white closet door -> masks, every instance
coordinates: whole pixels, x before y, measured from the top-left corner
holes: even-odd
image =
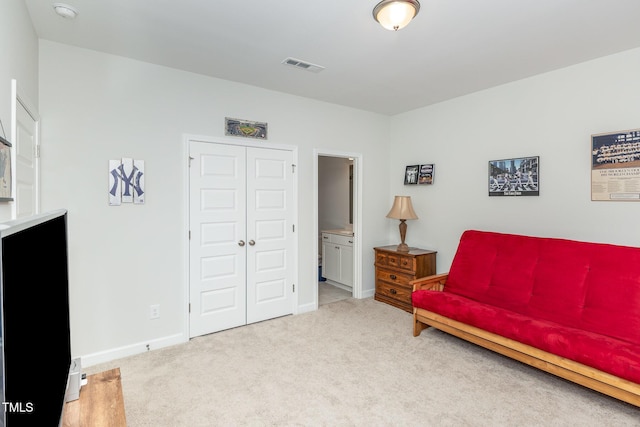
[[[39,138],[38,134],[39,116],[34,112],[32,107],[25,105],[25,101],[18,98],[16,93],[15,114],[15,121],[13,125],[16,132],[13,150],[15,157],[15,208],[15,218],[27,217],[39,213],[39,193],[40,189],[39,178]]]
[[[293,184],[292,153],[288,151],[269,149],[249,148],[247,152],[247,171],[248,177],[247,186],[247,236],[249,240],[247,263],[247,323],[252,323],[292,313],[293,275],[294,270],[293,237]]]
[[[190,336],[193,337],[285,315],[292,313],[294,268],[293,209],[294,191],[292,164],[293,154],[289,151],[190,141],[190,240]]]
[[[190,148],[191,165],[190,170],[190,337],[214,332],[246,324],[246,246],[245,242],[246,220],[246,188],[245,147],[215,144],[191,141]]]

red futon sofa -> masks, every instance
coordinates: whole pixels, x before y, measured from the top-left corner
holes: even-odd
[[[429,325],[551,373],[640,407],[640,248],[470,230],[463,233],[449,272],[413,281],[412,301],[415,337]]]

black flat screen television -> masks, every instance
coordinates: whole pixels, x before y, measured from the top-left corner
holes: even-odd
[[[71,355],[69,308],[67,229],[67,210],[61,210],[0,224],[0,263],[1,333],[2,395],[3,415],[1,425],[7,427],[34,426],[44,427],[61,425],[72,360]]]

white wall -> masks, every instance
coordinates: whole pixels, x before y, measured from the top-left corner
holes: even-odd
[[[11,123],[11,80],[16,79],[21,96],[29,100],[31,104],[37,108],[38,104],[38,40],[32,25],[26,6],[22,0],[3,0],[0,4],[0,59],[0,117],[4,130],[4,137],[12,142],[11,137],[12,130]],[[11,202],[0,202],[0,221],[11,220]],[[0,136],[3,132],[0,128]]]
[[[640,49],[636,49],[519,81],[392,117],[391,193],[411,195],[419,220],[408,222],[407,244],[438,250],[437,272],[448,271],[461,231],[470,228],[640,246],[640,202],[594,202],[590,201],[591,134],[640,128]],[[488,161],[522,156],[540,156],[540,197],[488,197]],[[435,163],[434,185],[404,186],[401,179],[406,164]],[[396,229],[392,236],[398,238]]]
[[[364,228],[382,231],[364,236],[363,248],[371,248],[385,237],[388,184],[388,163],[386,146],[389,139],[389,118],[378,115],[95,52],[46,41],[40,41],[40,111],[42,118],[42,189],[44,210],[64,207],[69,210],[69,238],[70,244],[72,347],[74,356],[85,356],[84,365],[142,351],[148,343],[153,348],[184,339],[185,287],[185,194],[183,135],[188,134],[224,138],[224,117],[230,117],[269,122],[268,142],[298,146],[299,281],[299,308],[313,307],[315,299],[313,282],[317,281],[317,261],[314,257],[317,232],[313,226],[313,149],[335,150],[349,147],[349,151],[362,153],[364,161]],[[147,198],[144,205],[112,207],[107,205],[108,160],[123,157],[145,160]],[[364,288],[373,289],[373,268],[364,268]],[[149,304],[160,304],[161,318],[148,320]],[[373,250],[364,252],[363,265],[373,265]]]
[[[11,61],[0,69],[0,114],[7,132],[9,79],[17,77],[34,103],[38,101],[42,122],[42,184],[44,209],[69,208],[73,353],[95,363],[144,350],[146,343],[153,348],[185,338],[184,311],[185,307],[183,134],[199,134],[223,139],[224,116],[269,122],[269,142],[299,146],[299,306],[314,306],[313,283],[317,276],[312,218],[313,149],[344,150],[363,154],[363,258],[365,290],[373,287],[373,252],[370,247],[398,242],[397,222],[384,218],[396,193],[412,195],[419,220],[409,222],[408,244],[438,250],[438,272],[448,270],[461,231],[470,228],[638,245],[638,202],[590,202],[590,134],[640,127],[640,50],[634,50],[523,80],[390,118],[41,40],[39,74],[36,41],[23,2],[12,0],[0,6],[0,45]],[[540,156],[540,197],[489,198],[487,194],[488,160],[532,155]],[[148,196],[145,206],[107,207],[107,160],[126,156],[145,160]],[[436,163],[434,186],[403,186],[404,166],[418,163]],[[161,319],[148,321],[148,305],[161,304]]]
[[[320,230],[335,229],[343,229],[349,227],[349,205],[350,193],[349,168],[351,161],[347,158],[323,156],[319,156],[318,161],[318,179],[320,183],[318,194],[319,203],[318,214],[318,222]]]

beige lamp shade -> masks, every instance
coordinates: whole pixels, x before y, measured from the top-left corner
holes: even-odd
[[[410,196],[395,196],[393,205],[386,217],[393,219],[419,219],[413,208],[411,198]]]
[[[409,252],[410,250],[409,246],[405,242],[406,233],[407,227],[406,220],[411,219],[419,219],[413,208],[410,196],[395,196],[393,205],[386,218],[396,219],[400,220],[399,228],[401,241],[397,248],[397,252]]]

